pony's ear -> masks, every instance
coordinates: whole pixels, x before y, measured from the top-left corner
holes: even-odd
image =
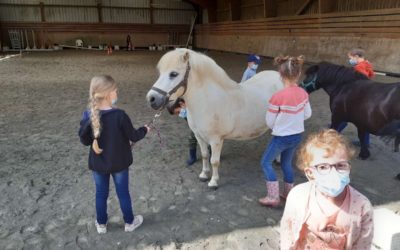
[[[182,58],[183,58],[183,61],[186,62],[189,60],[189,53],[190,52],[186,51]]]

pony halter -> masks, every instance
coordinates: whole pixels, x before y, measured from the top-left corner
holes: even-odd
[[[309,93],[313,92],[313,91],[317,90],[316,86],[317,74],[314,74],[313,78],[308,82],[306,82],[302,81],[300,85],[303,89],[304,89]]]
[[[153,86],[151,89],[166,97],[166,99],[164,105],[165,106],[169,101],[170,96],[176,92],[180,87],[183,87],[184,89],[182,96],[186,93],[188,81],[188,79],[191,68],[189,61],[188,61],[185,74],[184,77],[180,83],[179,83],[173,88],[168,92]]]

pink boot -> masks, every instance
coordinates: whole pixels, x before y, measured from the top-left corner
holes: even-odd
[[[286,200],[287,197],[290,191],[294,186],[294,183],[289,183],[285,182],[284,185],[284,189],[283,193],[280,194],[280,196],[281,198]]]
[[[279,193],[279,183],[278,181],[274,181],[270,182],[267,181],[266,183],[267,191],[267,196],[259,199],[259,203],[264,206],[270,206],[274,207],[279,206],[280,202]]]

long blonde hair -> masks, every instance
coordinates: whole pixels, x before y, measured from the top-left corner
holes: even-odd
[[[91,126],[92,128],[94,140],[93,139],[92,147],[93,151],[97,154],[101,154],[103,150],[99,147],[98,143],[98,139],[100,136],[101,131],[100,112],[99,105],[108,97],[109,93],[117,88],[117,84],[111,76],[107,75],[102,75],[100,76],[96,76],[91,79],[89,95],[89,100],[88,107],[90,111]]]

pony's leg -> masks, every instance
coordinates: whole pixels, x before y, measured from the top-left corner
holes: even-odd
[[[223,140],[218,140],[220,141],[214,142],[214,141],[210,143],[211,147],[211,158],[210,160],[212,167],[213,170],[211,179],[209,183],[208,182],[208,187],[213,188],[211,189],[216,189],[218,188],[218,184],[219,176],[218,170],[220,163],[220,157],[222,149],[223,144]]]
[[[395,137],[394,146],[394,152],[399,152],[400,137],[400,135],[398,135]]]
[[[196,138],[198,143],[200,147],[202,158],[203,167],[202,165],[202,171],[199,176],[199,179],[204,182],[210,179],[209,177],[210,169],[208,145],[203,139],[196,135]]]
[[[344,129],[343,124],[343,122],[339,119],[333,115],[332,115],[331,119],[331,123],[330,128],[335,130],[339,132],[340,134],[340,131]]]
[[[362,129],[357,128],[358,136],[358,137],[360,141],[361,149],[359,155],[359,157],[363,160],[367,159],[370,155],[370,153],[368,147],[368,146],[365,135],[366,131]]]

